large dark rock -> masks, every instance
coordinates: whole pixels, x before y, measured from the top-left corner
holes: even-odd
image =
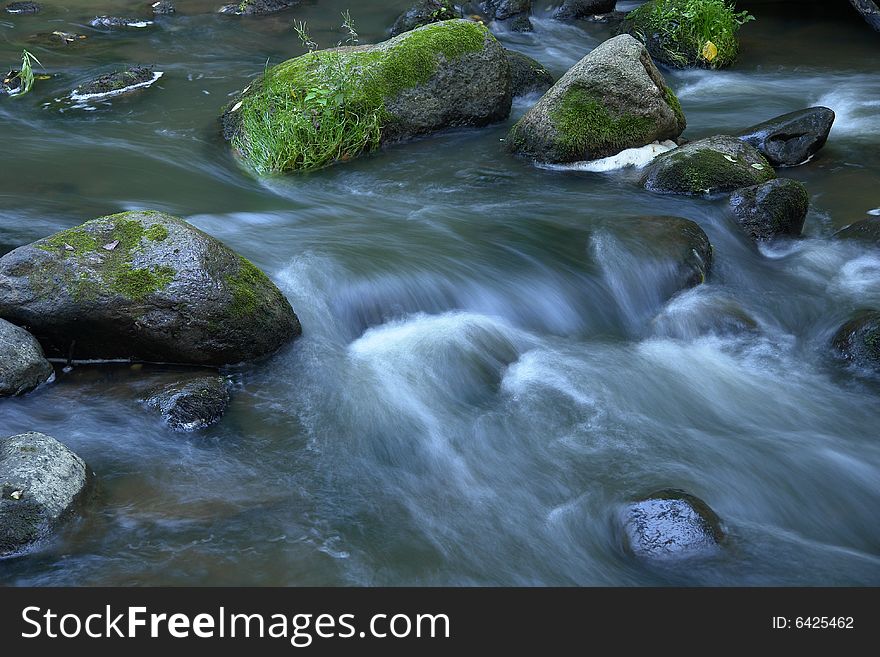
[[[87,495],[94,475],[84,461],[65,446],[48,435],[33,432],[0,438],[0,557],[20,552],[45,536],[74,511]]]
[[[850,0],[852,5],[874,29],[880,31],[880,5],[874,0]]]
[[[833,338],[833,345],[839,356],[860,367],[873,370],[880,373],[880,311],[859,311],[839,329]]]
[[[394,37],[422,26],[437,22],[461,17],[461,13],[450,0],[420,0],[397,18],[391,29],[391,36]]]
[[[686,122],[677,99],[659,72],[642,44],[627,34],[606,41],[576,64],[530,109],[510,131],[506,141],[511,150],[543,162],[569,162],[598,159],[613,155],[625,149],[644,146],[653,142],[677,138],[685,128]]]
[[[230,400],[229,390],[227,380],[220,376],[204,376],[170,384],[152,393],[146,401],[147,405],[160,413],[169,427],[178,431],[193,431],[205,428],[217,422],[222,416]]]
[[[853,223],[834,234],[834,238],[839,239],[853,240],[869,246],[873,246],[880,247],[880,217],[870,217]]]
[[[758,151],[748,144],[734,137],[726,136],[715,136],[690,143],[657,156],[646,168],[642,180],[643,185],[650,191],[661,193],[691,195],[716,194],[763,183],[776,177],[773,167]]]
[[[220,8],[219,13],[234,15],[265,15],[289,9],[299,4],[300,0],[242,0],[239,2],[225,5]]]
[[[217,366],[255,359],[270,354],[302,331],[289,302],[261,270],[214,238],[182,220],[163,213],[146,211],[122,213],[94,220],[16,249],[0,258],[0,315],[31,330],[49,355],[82,359],[116,359],[197,364]]]
[[[555,82],[555,77],[538,61],[517,51],[505,49],[510,67],[512,93],[514,97],[522,96],[532,93],[545,93]]]
[[[813,107],[780,116],[749,128],[740,133],[738,137],[756,148],[775,166],[796,166],[809,160],[826,142],[835,118],[834,111],[825,107]]]
[[[656,492],[639,501],[627,505],[623,512],[622,525],[625,547],[639,558],[650,560],[674,560],[712,554],[717,550],[725,536],[720,519],[705,502],[683,491],[670,489]]]
[[[483,10],[491,20],[500,21],[504,26],[513,31],[525,32],[533,30],[530,19],[531,9],[531,0],[482,0],[480,4]]]
[[[54,368],[45,358],[42,348],[33,336],[23,329],[0,318],[0,397],[12,396],[25,393],[48,381],[54,375]]]
[[[312,169],[346,160],[384,144],[402,141],[451,127],[480,126],[505,119],[510,113],[512,96],[509,64],[504,49],[485,26],[468,20],[457,19],[426,25],[375,45],[337,48],[319,51],[275,65],[245,91],[240,99],[225,110],[222,119],[224,134],[258,170],[279,172]],[[272,119],[278,123],[277,130],[254,132],[263,126],[266,107],[288,107],[292,98],[305,99],[314,85],[314,75],[321,75],[327,66],[344,67],[353,72],[338,90],[341,103],[328,106],[311,106],[304,99],[291,110],[276,111]],[[358,116],[358,123],[376,126],[364,140],[362,131],[350,135],[348,129],[336,130],[346,113]],[[289,130],[288,123],[301,126],[301,115],[306,110],[323,117],[309,129]]]
[[[559,20],[572,20],[585,18],[596,15],[605,14],[612,12],[616,6],[617,0],[564,0],[562,4],[553,12],[553,18]]]
[[[734,217],[741,227],[756,240],[766,240],[780,235],[797,236],[801,234],[809,206],[809,194],[802,183],[789,179],[776,179],[762,184],[739,189],[731,195],[729,204]]]
[[[161,73],[154,72],[153,67],[143,66],[135,66],[128,69],[105,74],[78,86],[73,93],[73,98],[81,98],[118,95],[146,87],[153,83]]]

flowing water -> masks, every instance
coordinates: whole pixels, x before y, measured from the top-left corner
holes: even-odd
[[[48,1],[40,16],[0,16],[0,61],[12,66],[27,46],[53,76],[22,98],[0,98],[0,245],[4,251],[93,217],[132,208],[154,208],[181,215],[253,260],[277,281],[302,319],[305,336],[266,362],[234,370],[235,396],[225,419],[201,435],[173,434],[140,404],[146,390],[170,375],[149,366],[78,367],[37,392],[0,403],[2,433],[38,430],[54,435],[84,457],[99,475],[99,495],[86,514],[27,556],[0,561],[0,583],[28,585],[670,585],[877,585],[880,581],[880,383],[830,358],[829,337],[854,308],[880,305],[880,253],[828,240],[830,233],[880,207],[880,38],[848,9],[829,15],[779,3],[750,6],[760,19],[744,28],[742,60],[729,72],[667,72],[688,116],[690,139],[738,129],[787,111],[822,103],[838,113],[829,143],[812,162],[783,173],[806,183],[813,200],[803,239],[757,249],[738,233],[722,200],[661,198],[640,190],[634,170],[597,173],[541,169],[505,154],[501,138],[534,98],[516,101],[512,121],[485,129],[448,132],[309,175],[259,179],[240,166],[218,137],[217,110],[263,66],[303,52],[290,27],[293,18],[307,20],[319,45],[336,45],[341,10],[351,8],[363,42],[378,41],[409,0],[306,0],[295,10],[256,20],[213,14],[222,0],[177,0],[178,13],[142,30],[107,33],[86,27],[96,13],[148,16],[147,3],[114,0]],[[680,568],[643,566],[623,552],[613,519],[621,503],[666,486],[685,489],[708,502],[725,522],[731,540],[721,554]],[[715,245],[716,264],[706,285],[666,300],[663,271],[631,249],[635,216],[678,215],[699,222]],[[505,44],[533,56],[559,74],[609,36],[606,24],[557,24],[538,0],[533,34],[499,34]],[[76,84],[123,64],[153,64],[165,74],[151,89],[80,108],[63,98]],[[51,50],[28,42],[29,35],[56,29],[89,35],[80,45]],[[719,307],[752,317],[756,330],[730,332],[718,323]]]

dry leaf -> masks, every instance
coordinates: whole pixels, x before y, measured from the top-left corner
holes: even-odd
[[[114,241],[104,245],[103,246],[104,249],[110,251],[114,250],[119,244],[119,240],[114,240]]]
[[[24,491],[18,490],[17,490],[10,493],[10,498],[13,499],[17,500],[21,499],[23,492]]]
[[[724,158],[730,162],[735,163],[736,163],[736,160],[732,157],[728,155],[726,155],[725,153]]]
[[[67,251],[75,251],[75,247],[67,243],[64,243],[63,248]]]
[[[764,165],[757,163],[753,164],[752,163],[751,167],[758,170],[762,170],[764,169]]]
[[[718,51],[716,46],[712,41],[707,41],[702,50],[702,56],[706,61],[711,62],[717,57]]]

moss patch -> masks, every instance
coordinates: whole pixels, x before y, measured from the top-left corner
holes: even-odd
[[[313,52],[282,63],[268,70],[242,99],[238,120],[239,127],[232,143],[261,173],[316,169],[376,148],[382,140],[383,127],[393,120],[386,110],[386,101],[409,89],[429,81],[443,61],[451,61],[484,49],[487,39],[494,39],[484,26],[467,21],[457,20],[435,23],[397,37],[383,47],[338,49]]]
[[[260,306],[261,300],[265,298],[264,293],[267,288],[272,287],[270,279],[250,261],[239,255],[240,264],[239,269],[234,275],[227,275],[225,279],[232,297],[230,309],[231,315],[238,318],[252,316]]]
[[[637,143],[644,143],[651,140],[654,124],[650,118],[632,114],[612,115],[599,97],[579,86],[572,86],[566,92],[559,107],[551,116],[558,138],[561,154],[568,159],[601,156],[608,153],[618,152]]]
[[[682,127],[686,125],[686,119],[679,100],[670,87],[664,87],[663,92],[665,101],[672,109],[676,117],[678,124]]]
[[[152,241],[164,241],[169,235],[168,228],[161,224],[155,224],[147,229],[144,234],[146,238]]]

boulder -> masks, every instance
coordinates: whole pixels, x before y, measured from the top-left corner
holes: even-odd
[[[41,5],[35,2],[13,2],[6,5],[6,12],[13,14],[35,14],[40,12],[42,8]]]
[[[437,22],[461,17],[461,13],[450,0],[420,0],[398,17],[391,29],[391,36],[394,37],[422,26]]]
[[[874,29],[880,31],[880,5],[874,0],[850,0],[852,5]]]
[[[136,66],[125,70],[105,74],[78,86],[72,93],[73,99],[82,99],[100,97],[108,97],[118,95],[147,87],[161,77],[164,73],[154,71],[152,67],[142,66]]]
[[[870,217],[849,225],[834,234],[835,239],[855,240],[868,246],[880,247],[880,217]]]
[[[505,49],[510,68],[512,93],[514,97],[522,96],[532,93],[545,93],[555,82],[555,78],[544,66],[534,59],[514,50]]]
[[[160,0],[151,4],[151,8],[154,15],[168,15],[176,12],[176,8],[171,0]]]
[[[219,9],[219,13],[239,16],[244,15],[248,16],[269,14],[289,9],[299,4],[300,0],[241,0],[240,2],[228,4],[223,6]]]
[[[718,295],[714,290],[710,293],[700,293],[711,288],[696,288],[678,296],[667,304],[651,323],[654,335],[680,340],[689,341],[706,335],[725,336],[736,336],[757,333],[760,329],[758,322],[734,299]]]
[[[726,136],[716,136],[692,142],[657,156],[646,168],[641,181],[648,190],[659,193],[691,195],[716,194],[763,183],[776,177],[773,168],[759,152],[748,144],[734,137]]]
[[[99,16],[92,19],[89,23],[90,26],[98,28],[110,29],[131,28],[144,28],[153,25],[153,21],[143,19],[127,17]]]
[[[880,312],[871,310],[863,310],[853,315],[836,333],[832,341],[833,346],[838,355],[844,359],[860,367],[880,373]]]
[[[730,208],[737,223],[755,240],[766,240],[782,235],[795,237],[801,234],[809,206],[809,194],[802,183],[789,179],[775,179],[763,184],[742,188],[732,194],[729,201]]]
[[[459,19],[426,25],[376,45],[337,48],[310,53],[275,66],[244,91],[242,97],[226,109],[222,118],[224,134],[244,157],[260,172],[281,172],[313,169],[344,161],[382,145],[401,141],[451,127],[481,126],[507,118],[511,108],[510,68],[503,48],[484,25]],[[274,109],[267,119],[267,107]]]
[[[301,332],[300,324],[288,301],[262,271],[217,240],[180,219],[163,213],[145,211],[121,213],[97,219],[16,249],[0,258],[0,315],[31,330],[50,356],[92,360],[129,360],[218,366],[256,359],[270,354]]]
[[[20,552],[52,531],[84,501],[90,489],[94,475],[82,459],[55,439],[45,434],[32,432],[0,438],[0,557]]]
[[[229,403],[230,397],[227,380],[220,376],[204,376],[170,384],[153,392],[146,401],[147,406],[158,411],[171,429],[178,431],[193,431],[205,428],[215,423],[220,419]]]
[[[796,166],[809,160],[826,142],[835,119],[835,114],[831,109],[824,107],[813,107],[783,115],[746,129],[736,136],[758,149],[773,166]]]
[[[706,503],[692,495],[680,490],[669,489],[653,493],[638,501],[629,504],[623,509],[622,516],[623,537],[626,549],[639,558],[650,560],[669,561],[714,554],[726,537],[720,519]]]
[[[559,163],[598,159],[610,156],[629,148],[641,147],[659,141],[677,138],[685,128],[686,120],[677,99],[659,72],[642,44],[627,34],[606,41],[576,64],[530,109],[510,131],[506,142],[511,150],[539,161]]]
[[[0,397],[5,397],[23,394],[50,380],[54,375],[54,368],[45,358],[41,347],[35,338],[23,329],[0,318]]]
[[[484,0],[479,4],[490,20],[498,21],[509,30],[521,32],[527,32],[532,30],[532,25],[530,20],[531,8],[531,0]]]
[[[559,20],[573,20],[587,18],[595,15],[606,14],[614,11],[617,0],[564,0],[562,4],[553,13],[553,18]]]

